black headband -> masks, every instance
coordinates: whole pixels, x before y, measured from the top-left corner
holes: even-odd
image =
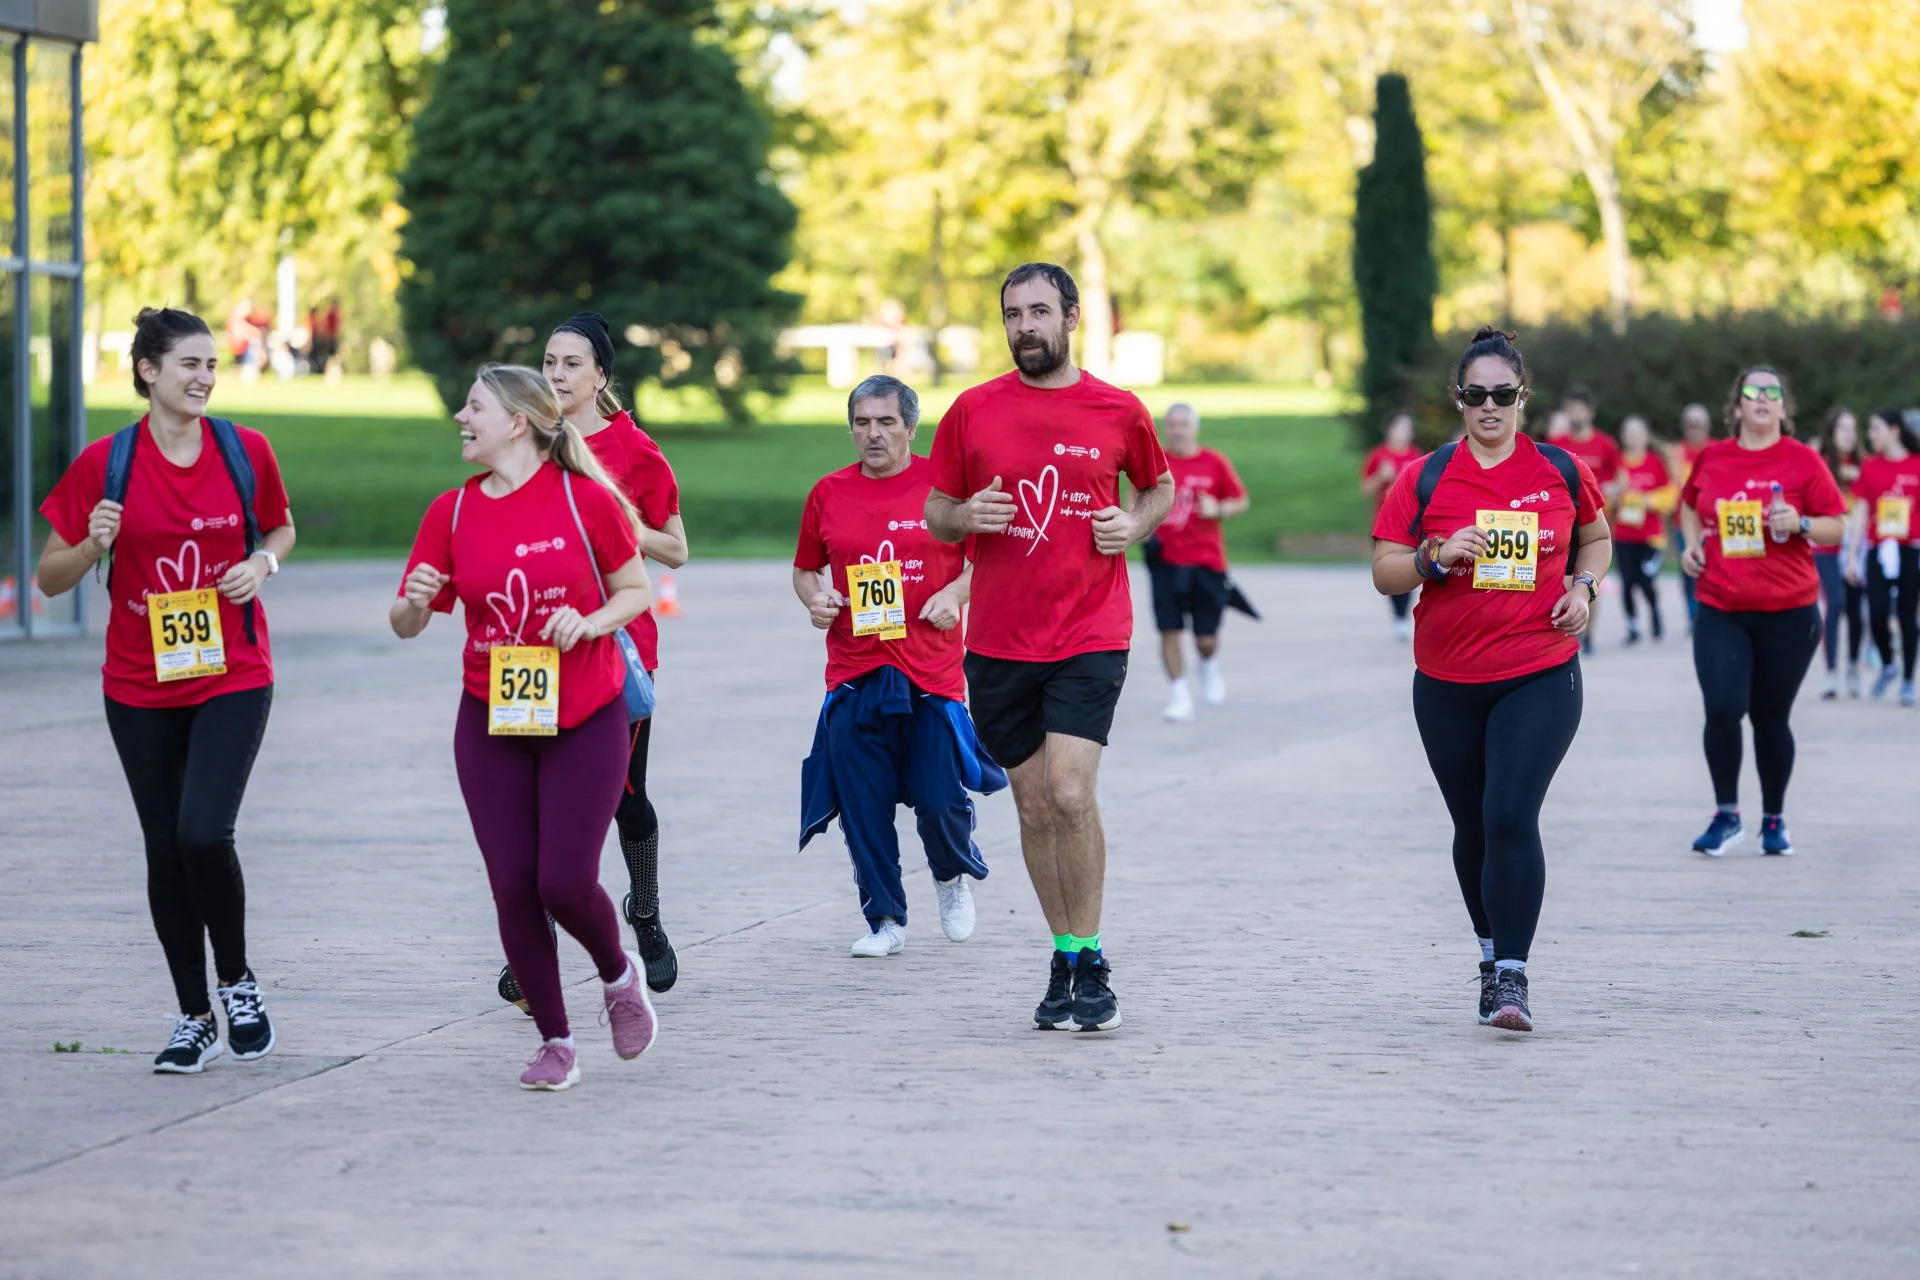
[[[570,332],[582,337],[587,341],[592,349],[599,371],[610,376],[614,355],[614,349],[607,320],[597,312],[584,311],[577,313],[557,326],[553,332]]]

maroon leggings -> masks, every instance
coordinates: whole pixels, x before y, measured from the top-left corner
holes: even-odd
[[[503,949],[544,1039],[563,1038],[569,1033],[555,944],[546,922],[549,915],[588,950],[603,981],[618,981],[627,967],[615,905],[598,884],[602,849],[626,783],[629,743],[624,704],[617,698],[578,726],[549,737],[489,736],[485,701],[463,693],[456,723],[454,745],[457,773],[490,880]]]

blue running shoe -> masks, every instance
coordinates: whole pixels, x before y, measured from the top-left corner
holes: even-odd
[[[1763,817],[1761,832],[1762,851],[1764,855],[1783,856],[1790,856],[1793,852],[1791,841],[1782,816]]]
[[[1875,699],[1882,699],[1895,684],[1899,674],[1898,663],[1887,663],[1882,665],[1870,689],[1870,696]]]
[[[1716,811],[1707,830],[1692,843],[1693,850],[1711,857],[1719,857],[1728,849],[1738,845],[1746,836],[1738,812]]]
[[[1912,708],[1916,706],[1916,686],[1914,682],[1902,682],[1899,693],[1899,699],[1901,707]]]

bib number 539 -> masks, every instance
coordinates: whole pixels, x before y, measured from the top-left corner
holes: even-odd
[[[147,601],[154,653],[156,681],[167,682],[225,673],[226,669],[217,593],[211,588],[152,595]]]

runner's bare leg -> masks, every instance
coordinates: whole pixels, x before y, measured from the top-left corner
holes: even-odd
[[[1184,673],[1184,661],[1182,647],[1183,631],[1164,631],[1160,633],[1163,665],[1170,681],[1180,679]]]
[[[1022,833],[1022,849],[1031,880],[1052,933],[1091,937],[1098,933],[1103,906],[1106,848],[1096,797],[1097,771],[1102,749],[1099,743],[1069,735],[1047,734],[1042,750],[1010,772]]]

